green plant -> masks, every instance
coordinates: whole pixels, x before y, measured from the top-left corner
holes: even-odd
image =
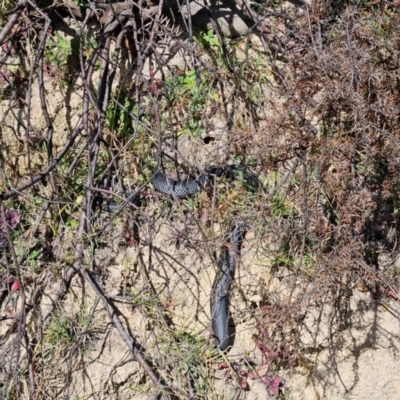
[[[138,112],[138,108],[134,100],[131,100],[127,98],[123,98],[118,101],[125,107],[123,108],[119,107],[117,103],[111,103],[107,109],[106,116],[106,124],[109,129],[115,134],[119,136],[124,135],[126,138],[132,131],[132,118],[130,114],[137,117]]]
[[[67,314],[64,310],[60,310],[58,315],[51,322],[47,328],[44,335],[44,342],[49,344],[58,351],[70,348],[73,344],[77,344],[81,351],[85,351],[89,348],[92,341],[96,336],[96,329],[97,323],[93,316],[83,307],[76,314]]]
[[[55,38],[47,41],[45,51],[45,57],[48,63],[59,68],[66,66],[68,62],[68,57],[73,53],[71,52],[76,51],[77,38],[67,39],[62,36],[57,32],[53,33]]]
[[[271,216],[273,217],[277,217],[288,218],[293,216],[295,212],[295,208],[293,203],[291,203],[290,199],[286,194],[280,193],[276,193],[271,200]]]
[[[195,39],[197,43],[201,46],[205,48],[215,47],[220,48],[221,46],[217,36],[214,34],[213,30],[210,30],[206,31],[202,31]]]
[[[210,104],[213,93],[210,77],[205,71],[199,71],[193,68],[185,72],[182,69],[177,76],[173,76],[166,81],[165,86],[165,95],[175,107],[182,107],[185,111],[184,117],[180,119],[180,123],[181,129],[176,133],[178,136],[184,134],[189,134],[195,138],[200,137],[204,130],[202,119],[205,107]]]
[[[214,350],[210,346],[204,339],[200,338],[197,334],[182,329],[175,332],[173,336],[168,338],[163,338],[163,348],[168,349],[169,355],[168,361],[171,375],[178,381],[184,382],[184,386],[190,385],[197,398],[204,399],[213,398],[213,389],[211,364],[216,362]]]
[[[0,3],[0,26],[3,26],[7,19],[6,14],[9,11],[13,8],[15,7],[15,2],[12,0],[2,0]]]
[[[64,346],[68,346],[72,342],[74,337],[73,326],[73,321],[70,317],[63,313],[62,313],[57,317],[53,318],[45,333],[45,341],[54,346],[59,345]]]

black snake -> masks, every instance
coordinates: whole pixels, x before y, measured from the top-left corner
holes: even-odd
[[[229,329],[229,290],[234,277],[235,270],[237,262],[240,256],[240,250],[246,231],[246,227],[243,221],[240,220],[235,222],[229,231],[226,239],[226,243],[222,246],[218,262],[218,271],[212,288],[211,299],[211,309],[212,327],[217,346],[223,351],[228,347],[230,338]]]
[[[200,174],[200,176],[196,178],[190,177],[184,180],[178,181],[167,178],[165,174],[159,172],[153,177],[152,184],[156,190],[167,195],[172,194],[179,198],[185,198],[198,193],[204,188],[213,183],[214,176],[232,178],[235,176],[235,167],[229,165],[222,167],[210,167],[206,169],[204,173]]]
[[[246,231],[246,227],[243,221],[238,220],[231,226],[226,235],[226,239],[224,244],[221,248],[218,264],[218,271],[212,287],[211,298],[211,311],[212,327],[217,347],[223,351],[228,348],[230,336],[229,331],[229,292],[234,276],[236,265],[240,256],[240,250]],[[220,177],[235,178],[239,175],[236,167],[228,165],[223,167],[209,167],[201,174],[196,178],[192,177],[179,181],[168,178],[165,174],[161,172],[155,173],[152,179],[152,183],[155,189],[163,194],[175,196],[178,198],[184,198],[189,197],[198,193],[203,189],[213,183],[214,177]],[[140,206],[140,195],[131,191],[125,191],[128,198],[127,202],[129,202],[137,207]],[[115,212],[121,210],[121,204],[110,201],[102,208],[109,212]],[[252,175],[247,175],[246,180],[248,184],[254,187],[256,183],[256,178]]]

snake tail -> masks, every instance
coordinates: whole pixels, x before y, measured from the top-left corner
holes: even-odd
[[[246,232],[246,228],[243,221],[237,221],[228,232],[226,243],[222,246],[218,263],[219,270],[214,282],[211,295],[211,310],[212,328],[214,335],[216,345],[222,352],[228,348],[230,339],[229,320],[230,287],[233,280],[237,262],[240,256],[240,249]]]

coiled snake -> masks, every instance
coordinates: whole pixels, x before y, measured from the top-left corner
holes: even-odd
[[[230,336],[229,331],[229,293],[231,284],[233,280],[236,267],[240,254],[240,250],[246,231],[245,223],[241,220],[234,222],[226,235],[226,239],[224,244],[221,248],[218,264],[218,269],[216,277],[212,287],[211,298],[211,311],[212,327],[217,347],[223,351],[228,348]],[[204,188],[212,184],[215,176],[219,177],[236,178],[237,174],[236,168],[230,165],[222,167],[209,167],[197,178],[190,177],[181,181],[172,180],[164,174],[160,172],[156,173],[152,179],[152,183],[155,189],[163,194],[175,196],[179,198],[185,198],[197,194]],[[132,192],[127,190],[128,201],[136,206],[140,206],[140,197]],[[114,202],[110,201],[102,208],[109,212],[115,212],[120,210],[121,206]],[[254,176],[250,175],[246,177],[249,183],[254,185]]]

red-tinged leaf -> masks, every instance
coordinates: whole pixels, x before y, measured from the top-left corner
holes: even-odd
[[[271,386],[280,386],[281,384],[281,378],[280,380],[279,376],[275,375],[273,378],[273,382],[272,380]]]
[[[248,371],[243,370],[239,370],[241,371],[238,371],[238,373],[240,376],[247,377],[248,375]]]
[[[266,377],[265,376],[260,379],[263,384],[267,386],[268,384],[269,386],[270,380]]]
[[[252,380],[254,380],[256,377],[255,373],[254,375],[253,372],[249,372],[248,374],[248,378]]]
[[[279,392],[279,387],[269,387],[268,390],[269,393],[271,397],[272,396],[276,398],[278,396]]]
[[[7,222],[13,230],[14,230],[20,221],[20,216],[16,211],[12,209],[8,209],[5,213]]]
[[[246,389],[248,386],[248,385],[246,377],[241,377],[238,379],[238,383],[239,385],[242,389]]]
[[[221,362],[217,364],[217,370],[225,369],[228,368],[228,364],[225,362]]]
[[[256,370],[255,374],[260,378],[261,378],[267,374],[270,368],[270,364],[269,363],[265,363],[267,364],[264,364]]]
[[[264,352],[264,353],[268,351],[269,349],[264,343],[260,342],[257,344],[257,348],[258,347],[260,351]]]
[[[265,352],[265,353],[267,356],[270,362],[274,361],[277,358],[278,354],[278,350],[275,349],[275,350]]]
[[[11,289],[12,291],[16,291],[20,290],[20,285],[18,281],[14,281],[12,284]]]
[[[269,394],[274,397],[277,397],[279,393],[279,389],[281,384],[281,380],[276,374],[273,378],[273,379],[268,388]]]

